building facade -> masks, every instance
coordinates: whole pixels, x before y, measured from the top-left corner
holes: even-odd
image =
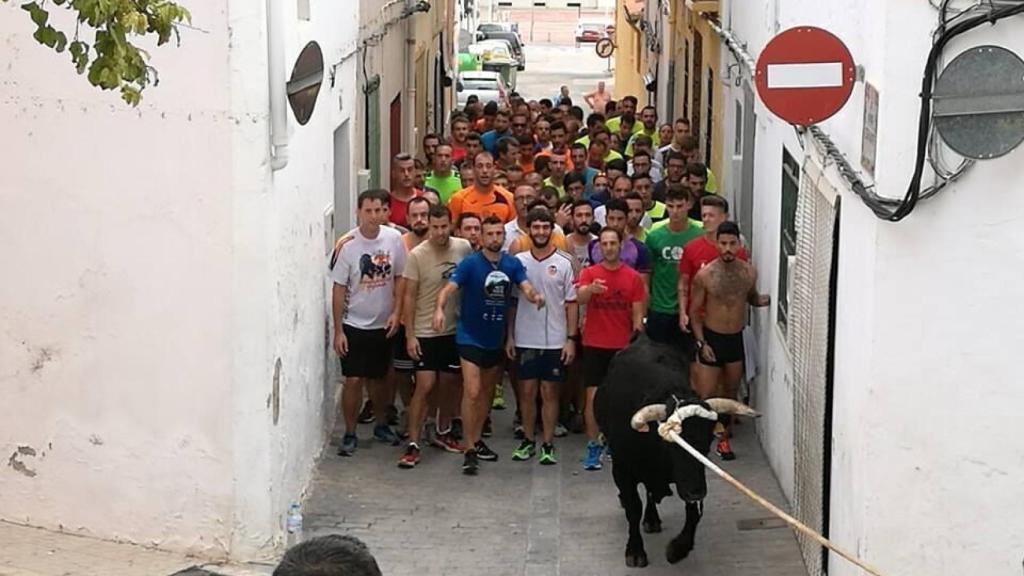
[[[1014,513],[1024,501],[1023,462],[1024,444],[1016,432],[1015,408],[1024,395],[1014,384],[1024,316],[1012,302],[1024,286],[1022,239],[1015,226],[1024,216],[1024,200],[1015,192],[1024,182],[1018,164],[1024,150],[977,163],[898,223],[878,218],[855,190],[888,198],[903,198],[917,161],[921,80],[940,20],[939,11],[927,2],[815,2],[783,0],[753,4],[722,0],[716,12],[698,14],[722,44],[715,89],[724,94],[723,119],[715,131],[724,153],[719,182],[752,249],[762,292],[771,292],[772,308],[753,313],[759,371],[751,386],[752,398],[765,415],[758,425],[762,443],[797,516],[886,573],[1017,575],[1024,541]],[[767,42],[779,32],[802,24],[828,29],[848,46],[862,75],[844,109],[812,130],[796,130],[766,109],[756,96],[752,67]],[[970,48],[994,44],[1024,55],[1024,17],[1016,16],[960,34],[945,46],[936,71]],[[801,544],[811,574],[857,575],[861,571],[807,541]],[[924,169],[923,188],[936,184],[936,169],[955,171],[961,159],[938,141]],[[966,417],[977,406],[982,407],[979,418]]]
[[[378,157],[386,171],[390,131],[397,131],[396,146],[410,146],[417,119],[427,129],[439,100],[415,107],[416,90],[409,88],[404,59],[393,69],[382,60],[385,51],[403,55],[417,46],[414,26],[392,39],[378,2],[217,0],[191,5],[194,28],[182,29],[182,42],[150,51],[161,78],[135,110],[76,76],[64,55],[55,54],[32,40],[33,24],[14,5],[0,24],[4,80],[0,84],[5,170],[0,182],[0,236],[6,245],[0,264],[9,273],[0,292],[0,448],[9,464],[0,471],[0,520],[197,554],[209,558],[271,558],[281,549],[283,520],[290,502],[300,501],[333,422],[338,376],[330,345],[330,288],[323,266],[336,237],[354,224],[354,195],[367,184],[363,139],[370,112],[383,136]],[[302,124],[286,98],[297,78],[296,61],[318,47],[322,56],[322,79],[309,120]],[[430,23],[423,43],[423,63],[432,67],[437,46],[449,45],[447,2],[437,2],[424,14],[402,1],[397,8]],[[378,79],[380,110],[367,109],[363,63]],[[396,99],[404,104],[393,127],[387,112]],[[374,20],[356,12],[375,3]]]

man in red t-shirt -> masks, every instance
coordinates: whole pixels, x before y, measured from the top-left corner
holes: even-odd
[[[594,397],[606,374],[611,360],[617,352],[627,347],[633,335],[643,330],[644,303],[646,296],[645,286],[639,273],[621,262],[620,255],[623,239],[622,231],[605,227],[598,239],[602,255],[602,261],[583,270],[578,281],[577,299],[580,305],[587,305],[582,335],[584,362],[584,380],[586,388],[585,422],[586,432],[590,440],[584,460],[584,470],[597,470],[601,468],[600,460],[603,448],[597,441],[598,430],[593,407]]]
[[[686,333],[690,332],[690,319],[688,314],[693,277],[705,266],[720,257],[716,235],[719,225],[728,220],[729,214],[728,202],[720,196],[708,196],[701,199],[701,217],[704,228],[704,234],[686,244],[678,267],[679,272],[677,286],[679,301],[679,328]],[[744,248],[740,247],[735,257],[743,261],[748,261],[748,256]]]
[[[408,202],[413,198],[422,195],[422,191],[415,187],[415,160],[410,154],[402,153],[395,156],[392,162],[392,189],[390,193],[390,212],[388,217],[390,222],[399,226],[407,227]]]

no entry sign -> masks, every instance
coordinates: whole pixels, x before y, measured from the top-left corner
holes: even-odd
[[[770,111],[789,123],[799,125],[812,125],[826,120],[842,108],[851,95],[856,75],[854,61],[849,51],[842,41],[828,31],[814,27],[795,27],[787,30],[774,37],[763,49],[757,61],[755,82],[760,99]]]

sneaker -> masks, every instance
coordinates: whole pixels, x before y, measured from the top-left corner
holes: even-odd
[[[482,441],[478,441],[475,446],[475,450],[474,451],[476,455],[480,460],[492,462],[497,461],[500,456],[492,450]]]
[[[533,441],[524,439],[520,445],[512,454],[512,459],[515,461],[523,461],[528,460],[534,456],[536,452],[536,443]]]
[[[601,457],[603,450],[602,445],[594,441],[590,441],[587,445],[583,466],[585,470],[591,471],[602,470]]]
[[[451,431],[450,435],[456,440],[461,440],[463,436],[463,427],[461,418],[453,418],[451,422]]]
[[[462,468],[464,474],[469,475],[476,475],[478,470],[478,460],[477,451],[470,449],[464,452],[464,462]]]
[[[488,416],[485,421],[482,430],[481,436],[485,438],[491,437],[493,433],[493,428],[491,418]]]
[[[567,436],[568,432],[567,428],[561,423],[557,423],[554,432],[554,436],[560,438]]]
[[[503,410],[506,408],[506,404],[505,400],[503,396],[503,385],[498,385],[495,389],[494,397],[492,403],[492,409],[497,410]]]
[[[434,437],[430,444],[430,445],[451,453],[462,453],[464,450],[459,441],[454,438],[450,432],[449,433],[439,434]]]
[[[717,443],[716,452],[723,461],[731,461],[736,459],[735,453],[731,450],[731,446],[728,438],[723,438]]]
[[[353,455],[357,449],[358,445],[358,439],[356,434],[345,434],[338,452],[339,455],[347,457]]]
[[[540,452],[539,463],[542,465],[552,465],[557,464],[557,459],[555,458],[553,445],[549,443],[545,443],[541,445]]]
[[[514,433],[514,438],[518,440],[525,440],[525,434],[524,429],[522,425],[517,423],[515,424],[513,429]]]
[[[398,468],[409,469],[413,468],[419,463],[420,457],[420,447],[415,443],[409,443],[404,453],[398,461]]]
[[[373,423],[375,420],[373,409],[372,401],[368,400],[364,403],[357,420],[359,424],[364,424]]]
[[[374,438],[380,442],[387,443],[393,446],[397,446],[400,444],[400,440],[393,430],[388,425],[379,425],[374,427]]]

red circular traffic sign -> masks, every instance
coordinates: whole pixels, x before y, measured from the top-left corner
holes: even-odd
[[[789,29],[775,36],[763,49],[757,61],[755,81],[760,98],[769,110],[787,122],[798,125],[812,125],[826,120],[842,108],[851,95],[856,76],[854,61],[845,44],[830,32],[820,28],[803,26]]]

